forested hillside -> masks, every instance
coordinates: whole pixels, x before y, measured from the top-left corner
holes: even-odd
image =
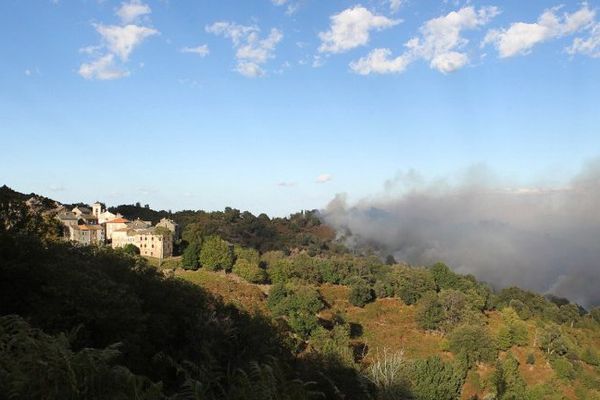
[[[498,291],[470,276],[458,275],[442,262],[431,266],[413,266],[366,254],[356,254],[335,241],[335,233],[321,223],[313,212],[299,213],[287,219],[271,219],[230,209],[217,213],[190,212],[184,223],[183,255],[166,270],[158,271],[142,258],[106,248],[80,247],[57,241],[51,222],[13,198],[0,204],[0,399],[122,398],[127,399],[414,399],[418,400],[487,399],[600,399],[600,308],[586,310],[564,299],[511,288]]]

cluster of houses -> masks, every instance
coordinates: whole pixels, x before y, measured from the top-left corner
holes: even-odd
[[[125,218],[119,213],[115,214],[103,208],[102,203],[96,202],[90,207],[78,206],[69,211],[64,209],[55,216],[64,226],[65,238],[73,242],[83,245],[103,245],[108,244],[115,248],[123,247],[130,244],[138,248],[141,255],[158,258],[164,258],[171,257],[173,252],[173,241],[178,239],[180,234],[178,225],[172,220],[164,218],[158,223],[153,226],[151,222],[138,219],[132,221]]]

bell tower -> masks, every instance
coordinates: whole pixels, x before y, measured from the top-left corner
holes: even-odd
[[[97,202],[92,205],[92,214],[97,218],[99,218],[99,216],[102,212],[102,207],[101,203]]]

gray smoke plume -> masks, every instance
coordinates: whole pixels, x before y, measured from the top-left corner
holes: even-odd
[[[442,260],[459,273],[470,273],[496,287],[518,286],[543,293],[552,293],[586,306],[600,305],[600,160],[588,164],[565,187],[555,188],[545,187],[511,188],[493,177],[484,167],[475,167],[458,184],[443,180],[427,183],[414,172],[399,175],[393,180],[386,182],[384,194],[349,205],[345,195],[337,195],[322,212],[324,220],[346,236],[349,245],[374,245],[385,254],[393,254],[396,259],[419,265],[428,265]]]

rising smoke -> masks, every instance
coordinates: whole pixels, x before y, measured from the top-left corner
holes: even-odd
[[[427,182],[413,172],[399,175],[386,183],[384,192],[378,196],[361,200],[350,206],[345,195],[337,195],[322,212],[324,220],[346,236],[350,245],[374,245],[384,253],[393,254],[396,259],[419,265],[428,265],[438,261],[445,262],[458,272],[472,274],[498,288],[514,285],[544,293],[552,293],[586,306],[600,305],[600,160],[588,164],[564,186],[557,188],[545,187],[511,188],[494,177],[483,167],[475,167],[456,184],[446,180]]]

